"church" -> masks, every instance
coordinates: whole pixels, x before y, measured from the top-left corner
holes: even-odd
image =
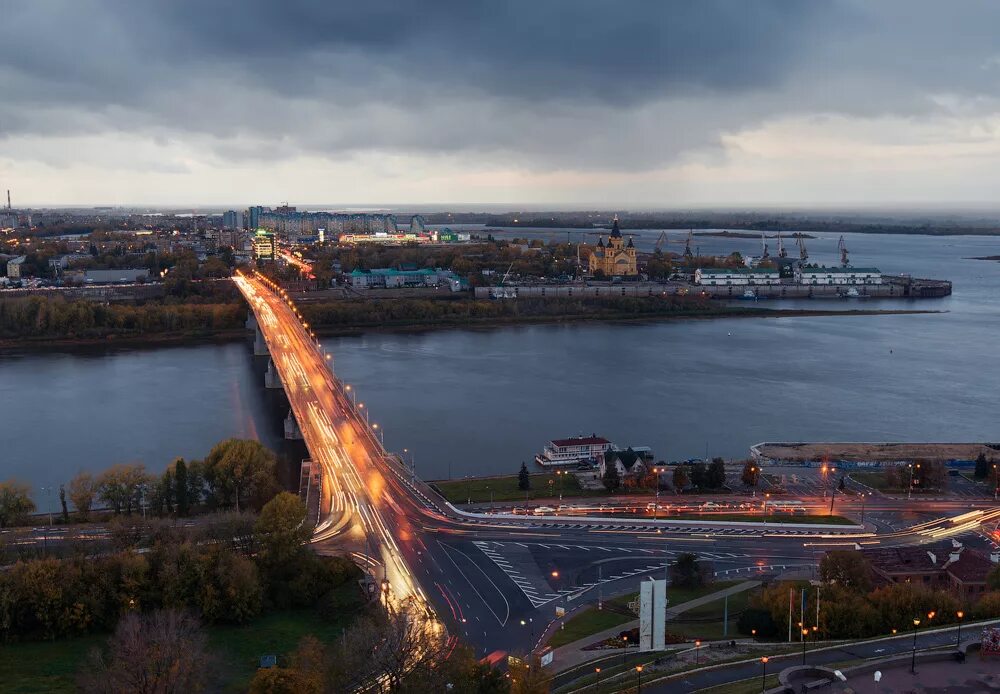
[[[600,237],[596,247],[592,252],[589,259],[589,269],[591,276],[599,270],[608,277],[619,276],[637,276],[636,252],[631,238],[625,243],[619,227],[619,222],[616,214],[613,222],[613,226],[606,245]]]

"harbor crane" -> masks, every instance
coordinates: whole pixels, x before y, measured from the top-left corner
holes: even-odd
[[[687,258],[692,258],[693,254],[691,248],[693,237],[693,230],[689,230],[689,232],[686,239],[685,246],[684,256]]]
[[[761,260],[770,258],[769,253],[768,245],[766,241],[766,236],[764,232],[761,232],[762,253]]]
[[[664,244],[669,242],[667,237],[665,231],[661,231],[661,232],[654,245],[654,252],[662,252],[662,248]]]
[[[780,232],[778,232],[777,237],[777,245],[779,258],[787,258],[787,250],[783,243],[782,237]]]
[[[808,259],[808,254],[805,243],[804,237],[801,233],[797,237],[796,245],[798,246],[800,263],[804,265]]]
[[[848,251],[844,237],[841,235],[839,239],[838,245],[838,249],[840,253],[841,263],[842,267],[848,267],[849,263],[848,258]]]

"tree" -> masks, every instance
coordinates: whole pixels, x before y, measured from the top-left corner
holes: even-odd
[[[312,530],[305,522],[307,510],[303,502],[297,495],[287,492],[282,492],[265,504],[255,525],[255,534],[265,561],[271,564],[279,564],[297,553],[308,539]]]
[[[131,464],[127,465],[116,465],[104,471],[97,480],[97,493],[101,500],[117,515],[124,513],[131,514],[133,510],[138,508],[141,496],[149,479],[143,464]]]
[[[870,591],[872,583],[870,567],[861,553],[855,551],[835,550],[826,553],[820,561],[820,578],[826,583],[832,583],[860,593],[866,593]]]
[[[177,458],[174,463],[173,469],[174,497],[176,512],[179,517],[186,517],[189,511],[189,497],[187,465],[183,458]]]
[[[80,472],[70,481],[69,486],[68,495],[82,520],[86,520],[88,518],[96,491],[96,486],[92,474],[85,472]]]
[[[707,487],[708,478],[706,465],[702,462],[695,462],[690,467],[689,475],[690,475],[691,486],[700,490]]]
[[[69,524],[69,515],[67,506],[65,486],[61,484],[59,488],[59,497],[61,506],[62,522],[65,524]]]
[[[975,466],[974,477],[981,480],[985,479],[989,474],[990,470],[990,465],[984,453],[980,452],[975,461]]]
[[[522,491],[529,491],[531,484],[530,475],[526,465],[523,460],[518,475],[518,488]]]
[[[234,506],[236,510],[249,507],[259,511],[280,489],[276,475],[277,462],[274,454],[258,441],[235,439],[229,439],[214,446],[203,463],[203,476],[208,489],[208,500],[211,506],[225,508]]]
[[[29,487],[13,480],[0,483],[0,528],[8,527],[21,521],[29,514],[35,511],[36,507],[30,496]]]
[[[723,458],[716,456],[708,467],[706,478],[706,486],[711,489],[719,489],[724,487],[726,479],[725,463]]]
[[[672,482],[674,488],[677,493],[681,493],[688,484],[689,482],[689,477],[685,466],[678,466],[673,469]]]
[[[671,586],[682,588],[698,588],[711,582],[712,574],[710,566],[703,562],[699,561],[697,555],[690,553],[682,553],[670,567]]]
[[[621,487],[621,480],[616,461],[613,456],[609,462],[607,455],[605,456],[605,470],[602,478],[602,482],[606,490],[611,494]]]
[[[986,583],[990,590],[995,591],[1000,590],[1000,564],[991,570],[987,576]]]
[[[327,690],[339,692],[374,690],[388,692],[401,692],[412,673],[425,672],[443,660],[449,643],[437,629],[429,628],[426,615],[416,607],[405,605],[398,609],[373,612],[355,621],[347,630],[343,638],[332,647]]]
[[[146,614],[131,612],[122,618],[109,642],[106,654],[95,648],[78,678],[79,689],[86,694],[104,694],[122,692],[135,692],[141,694],[157,694],[171,692],[199,692],[205,690],[210,659],[206,652],[207,640],[196,618],[188,612],[172,610],[159,610]]]
[[[748,487],[756,487],[759,481],[760,469],[758,465],[753,460],[749,460],[745,462],[742,472],[741,479],[744,485]]]

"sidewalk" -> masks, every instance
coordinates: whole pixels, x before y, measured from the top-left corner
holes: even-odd
[[[639,620],[635,619],[570,643],[555,649],[554,654],[554,662],[561,671],[598,657],[612,654],[614,649],[596,650],[585,650],[585,647],[612,637],[617,637],[620,632],[639,627]],[[670,608],[667,613],[668,620],[677,616],[687,611],[729,596],[749,590],[760,585],[760,581],[746,581],[739,584],[677,605]]]

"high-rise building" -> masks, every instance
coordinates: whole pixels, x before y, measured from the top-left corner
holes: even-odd
[[[241,211],[230,210],[223,213],[223,228],[228,229],[243,229],[243,212]]]
[[[267,208],[260,206],[250,206],[248,213],[248,228],[252,230],[260,228],[260,218],[261,216]]]

